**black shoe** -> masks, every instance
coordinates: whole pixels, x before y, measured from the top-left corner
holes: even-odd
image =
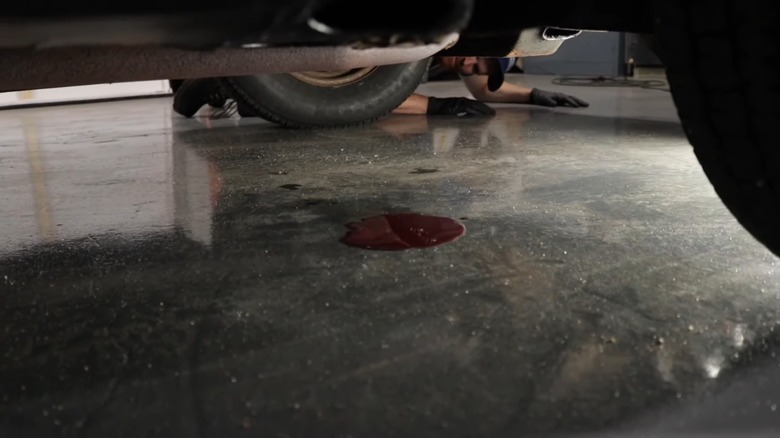
[[[178,88],[174,96],[173,107],[174,111],[185,117],[191,117],[195,115],[201,107],[207,104],[214,107],[223,107],[227,98],[219,82],[213,78],[204,78],[202,79],[189,79],[184,81]]]
[[[244,105],[240,104],[238,104],[238,109],[237,107],[238,114],[242,117],[257,117],[255,113],[248,107]]]
[[[169,81],[169,85],[173,93],[175,94],[178,90],[185,80],[179,79],[170,79]]]

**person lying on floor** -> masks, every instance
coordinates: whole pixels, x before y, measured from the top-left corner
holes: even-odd
[[[513,67],[516,58],[450,57],[439,57],[436,65],[438,69],[457,73],[474,99],[462,97],[451,97],[441,98],[415,93],[411,95],[392,112],[396,114],[425,115],[489,116],[496,113],[487,103],[502,103],[535,105],[548,107],[563,106],[576,108],[589,107],[588,103],[576,97],[562,93],[520,86],[505,81],[505,73]],[[203,106],[207,104],[213,107],[222,107],[228,98],[216,78],[202,78],[204,79],[172,80],[171,84],[176,96],[174,103],[174,111],[186,117],[191,117]],[[238,113],[243,117],[253,117],[252,110],[238,104]]]

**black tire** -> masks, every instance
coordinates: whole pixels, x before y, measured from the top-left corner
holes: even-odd
[[[780,256],[780,108],[780,39],[774,5],[769,0],[722,0],[692,1],[663,0],[659,2],[657,36],[659,54],[667,69],[667,75],[682,124],[697,157],[714,188],[727,207],[747,230],[775,254]]]
[[[428,59],[409,63],[376,67],[358,80],[339,86],[318,86],[304,81],[291,74],[275,74],[231,77],[219,78],[224,87],[235,101],[260,117],[286,127],[303,128],[328,128],[354,126],[369,123],[389,113],[411,95],[424,78],[429,63]]]

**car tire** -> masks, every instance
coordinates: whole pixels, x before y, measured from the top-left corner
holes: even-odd
[[[776,255],[780,255],[780,40],[774,6],[770,1],[754,0],[718,0],[691,2],[664,0],[659,2],[656,35],[659,56],[665,65],[674,100],[685,132],[704,171],[722,201],[745,228]]]
[[[260,117],[286,127],[310,129],[355,126],[371,122],[389,113],[410,96],[425,77],[429,59],[409,63],[358,69],[337,73],[312,72],[256,75],[219,78],[225,89],[238,104]]]

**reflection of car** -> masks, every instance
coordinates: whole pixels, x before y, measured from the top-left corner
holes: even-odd
[[[313,121],[333,115],[370,119],[405,98],[423,78],[425,69],[419,63],[436,53],[466,56],[502,56],[546,53],[545,45],[577,33],[566,29],[613,30],[655,35],[685,130],[704,169],[723,201],[750,232],[775,252],[780,254],[780,141],[776,127],[780,122],[780,112],[775,109],[780,72],[777,27],[780,21],[771,2],[757,0],[701,2],[658,0],[643,3],[587,0],[561,0],[554,2],[505,2],[497,0],[431,0],[424,5],[409,0],[381,3],[352,0],[231,0],[201,4],[179,0],[119,2],[75,1],[41,6],[33,2],[17,2],[3,7],[0,29],[0,91],[137,80],[323,71],[345,71],[336,79],[305,75],[297,81],[319,89],[317,100],[307,99],[308,93],[288,94],[289,87],[277,88],[277,95],[308,108]],[[252,82],[233,88],[251,92]],[[461,35],[457,43],[450,47],[455,34]]]

